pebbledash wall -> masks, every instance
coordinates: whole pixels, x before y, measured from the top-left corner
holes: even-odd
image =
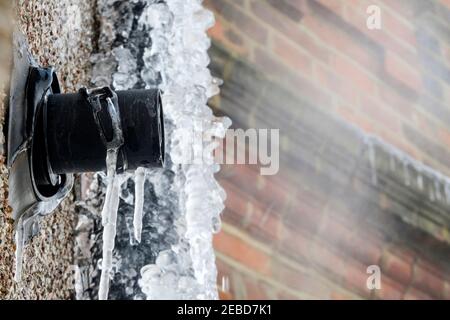
[[[9,87],[6,75],[10,73],[9,49],[12,41],[11,32],[14,27],[24,34],[29,44],[31,53],[39,64],[56,68],[62,89],[67,92],[71,92],[88,83],[90,66],[89,58],[95,44],[94,21],[94,2],[89,0],[57,0],[19,0],[15,1],[1,0],[0,5],[0,56],[1,62],[0,89],[0,122],[4,133],[6,120],[5,116],[7,105],[4,100],[5,90]],[[8,171],[6,167],[4,137],[2,133],[0,163],[0,299],[68,299],[74,297],[74,269],[73,265],[74,239],[74,230],[77,219],[73,202],[73,196],[68,197],[53,214],[44,218],[40,227],[41,231],[24,250],[24,259],[23,280],[19,283],[13,282],[14,270],[14,238],[10,207],[7,201],[8,193]],[[14,24],[10,21],[7,13],[11,11],[17,18]]]
[[[213,39],[211,51],[213,73],[224,80],[221,96],[211,102],[217,111],[233,119],[235,128],[280,128],[280,172],[275,176],[261,176],[255,165],[224,166],[219,177],[228,194],[222,232],[214,238],[219,270],[219,285],[224,278],[226,297],[242,299],[276,298],[373,299],[450,299],[450,205],[442,199],[442,186],[433,189],[433,179],[428,179],[424,188],[418,163],[427,164],[432,175],[450,175],[450,0],[205,0],[206,5],[216,13],[217,25],[209,31]],[[381,268],[381,290],[369,290],[366,285],[370,264]],[[372,5],[381,12],[381,30],[367,28],[367,8]],[[371,140],[368,134],[378,137]]]

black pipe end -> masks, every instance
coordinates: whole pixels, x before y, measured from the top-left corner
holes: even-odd
[[[93,107],[83,94],[78,93],[50,95],[44,108],[44,127],[49,161],[52,172],[56,174],[68,173],[105,171],[106,167],[106,147],[102,136],[109,140],[114,134],[112,120],[105,100],[101,101],[101,110],[97,110],[97,123],[94,114]],[[119,110],[121,127],[124,141],[119,151],[117,171],[135,170],[139,167],[162,167],[164,163],[164,119],[161,95],[161,91],[157,89],[139,90],[116,91]]]

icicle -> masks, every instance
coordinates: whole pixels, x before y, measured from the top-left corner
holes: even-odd
[[[372,183],[373,185],[377,185],[377,175],[376,160],[375,147],[373,142],[372,139],[369,138],[367,142],[371,171]]]
[[[420,171],[417,176],[417,183],[419,190],[421,190],[422,192],[423,188],[423,179],[422,174]]]
[[[114,136],[110,146],[108,146],[106,159],[107,179],[108,185],[104,205],[102,211],[103,238],[102,261],[101,275],[99,289],[99,300],[105,300],[108,298],[109,284],[112,268],[112,259],[116,233],[117,214],[120,198],[120,194],[121,176],[117,175],[116,171],[118,152],[120,147],[123,143],[122,131],[120,125],[120,117],[118,111],[110,98],[107,98],[108,110],[112,120]]]
[[[23,234],[24,228],[23,217],[21,217],[18,222],[16,231],[15,236],[15,242],[16,246],[15,255],[15,272],[14,279],[16,282],[20,282],[22,277],[23,254],[24,243],[24,239]]]
[[[408,165],[408,163],[404,158],[403,162],[403,166],[404,180],[405,185],[408,186],[410,185],[410,177]]]
[[[390,167],[391,171],[395,172],[396,168],[396,159],[394,155],[392,154],[390,154]]]
[[[145,173],[145,168],[138,168],[135,173],[135,193],[134,216],[133,222],[134,232],[134,236],[137,242],[141,242],[142,223],[143,215],[144,195]]]
[[[436,176],[434,179],[435,195],[437,200],[440,201],[441,199],[440,182],[440,181]]]
[[[117,213],[119,204],[119,197],[121,180],[120,176],[115,174],[110,181],[108,187],[110,190],[110,197],[106,199],[102,211],[103,221],[102,223],[104,228],[103,233],[102,261],[101,266],[101,276],[99,288],[99,300],[105,300],[108,298],[109,284],[112,268],[112,261],[116,232]],[[109,162],[108,165],[108,170],[110,166],[116,166],[116,163]],[[115,150],[107,153],[116,152]]]
[[[447,204],[450,204],[450,183],[448,179],[445,179],[443,183],[444,183],[444,191]]]
[[[222,283],[221,288],[222,292],[226,292],[225,293],[229,292],[230,287],[229,284],[229,277],[227,276],[222,276]]]
[[[107,205],[105,204],[111,203],[111,199],[113,190],[113,180],[116,175],[117,152],[116,150],[109,150],[107,153],[107,161],[106,159],[107,167],[107,179],[106,177],[107,188],[105,196],[105,203],[102,210],[102,224],[105,225],[107,221],[108,209]]]
[[[435,197],[434,190],[433,191],[434,187],[431,183],[430,185],[429,192],[429,200],[433,202],[435,201]]]

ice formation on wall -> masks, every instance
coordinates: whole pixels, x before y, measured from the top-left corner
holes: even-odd
[[[369,161],[371,169],[372,183],[376,186],[378,180],[377,176],[376,153],[377,147],[390,155],[390,162],[389,169],[393,172],[400,170],[402,173],[404,186],[415,188],[419,191],[427,191],[429,200],[433,202],[439,201],[446,205],[450,205],[450,178],[442,173],[415,159],[406,153],[392,145],[387,143],[377,136],[371,135],[364,133],[358,129],[359,134],[363,136],[368,152]]]
[[[143,16],[152,25],[151,37],[154,41],[152,47],[144,53],[147,72],[153,70],[160,73],[162,77],[163,103],[166,115],[173,125],[169,139],[168,152],[173,160],[177,158],[177,162],[188,163],[191,159],[179,159],[188,155],[201,156],[204,163],[195,164],[197,159],[192,159],[194,164],[172,165],[172,170],[185,179],[180,187],[181,205],[183,212],[180,221],[185,224],[180,230],[182,239],[188,242],[183,246],[174,246],[172,250],[160,252],[155,263],[141,269],[142,278],[140,282],[143,292],[150,298],[158,298],[165,291],[161,288],[171,288],[172,294],[168,294],[166,298],[217,298],[215,260],[212,245],[212,235],[220,218],[225,194],[214,178],[214,174],[219,168],[214,164],[212,151],[203,155],[195,150],[196,146],[191,139],[185,139],[186,132],[198,133],[202,135],[209,135],[201,147],[208,148],[215,138],[223,138],[230,123],[229,119],[218,119],[214,117],[211,110],[207,105],[208,98],[218,93],[218,81],[212,78],[207,67],[210,61],[207,53],[210,43],[205,31],[214,25],[214,15],[202,7],[201,1],[195,0],[188,1],[168,0],[166,4],[158,2],[147,7]],[[189,276],[178,274],[176,264],[185,270],[184,262],[178,260],[187,253],[186,261],[190,259],[194,274]]]
[[[15,234],[15,267],[14,280],[19,283],[22,279],[23,250],[26,243],[37,231],[40,218],[51,213],[56,209],[66,196],[68,192],[73,186],[73,177],[68,176],[69,181],[63,189],[59,191],[59,196],[58,196],[51,200],[46,202],[40,202],[30,208],[21,216],[17,222]]]
[[[117,215],[119,204],[119,194],[123,176],[116,173],[117,161],[119,149],[123,144],[123,135],[120,123],[120,117],[119,112],[110,98],[107,98],[108,110],[111,116],[113,125],[113,132],[114,136],[112,145],[108,147],[106,159],[107,179],[108,184],[101,216],[103,228],[102,265],[101,263],[101,275],[99,287],[99,299],[104,300],[108,298],[110,275],[113,265],[113,253],[115,242],[117,223]]]
[[[201,150],[211,150],[216,144],[215,139],[224,137],[226,130],[231,123],[228,118],[216,118],[207,104],[208,98],[218,93],[221,81],[212,77],[208,68],[209,60],[207,50],[211,43],[205,31],[214,24],[213,14],[204,9],[200,0],[168,0],[164,1],[140,0],[118,2],[113,5],[107,0],[99,2],[102,29],[98,53],[93,56],[94,68],[92,82],[97,86],[113,84],[114,89],[147,88],[160,87],[163,92],[163,110],[165,115],[166,147],[166,164],[164,169],[138,169],[136,173],[124,175],[120,192],[120,206],[117,218],[117,230],[116,247],[109,258],[113,266],[107,271],[112,281],[109,298],[186,299],[217,299],[215,258],[212,246],[212,235],[220,229],[220,214],[224,206],[225,193],[213,176],[221,168],[213,162],[213,154]],[[91,267],[77,268],[77,297],[85,298],[86,277]],[[89,241],[78,239],[93,250],[99,241],[90,237]],[[186,137],[203,137],[199,145]],[[92,202],[97,207],[96,200],[88,200],[82,205],[87,206]],[[103,288],[99,297],[105,297]],[[195,160],[190,159],[191,155],[195,155]],[[84,220],[83,227],[89,224]]]

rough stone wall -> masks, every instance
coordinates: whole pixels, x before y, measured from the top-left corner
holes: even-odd
[[[24,259],[23,280],[19,283],[13,283],[14,261],[14,250],[13,233],[10,216],[10,209],[6,202],[7,194],[7,171],[4,165],[4,153],[0,160],[0,299],[66,299],[73,296],[73,231],[76,217],[74,213],[72,197],[65,200],[57,211],[42,220],[41,231],[24,250]],[[16,23],[19,30],[26,35],[33,55],[40,64],[45,66],[50,65],[56,68],[63,92],[71,92],[90,82],[88,77],[90,68],[89,58],[95,41],[94,24],[95,26],[94,11],[95,0],[16,0],[14,4],[14,12],[17,16]],[[0,18],[0,41],[4,42],[3,24],[4,19]],[[0,104],[0,115],[3,124],[5,111],[5,106]],[[1,7],[0,15],[5,11]]]

